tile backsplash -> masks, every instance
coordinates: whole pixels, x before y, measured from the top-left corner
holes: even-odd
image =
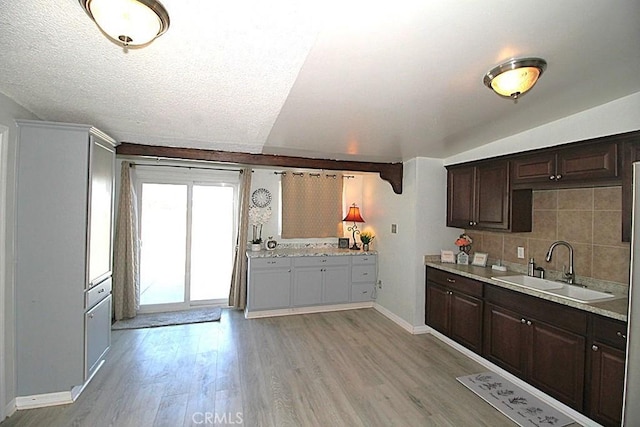
[[[555,240],[565,240],[574,247],[574,267],[577,276],[586,277],[629,285],[630,244],[621,241],[621,187],[595,188],[533,191],[533,223],[532,232],[524,233],[505,233],[470,230],[465,230],[474,240],[472,252],[487,252],[491,260],[501,259],[511,263],[526,265],[529,258],[533,257],[537,265],[549,270],[561,271],[563,266],[569,266],[569,253],[566,247],[560,246],[555,249],[550,264],[545,261],[546,251]],[[525,247],[525,259],[517,258],[517,247]]]

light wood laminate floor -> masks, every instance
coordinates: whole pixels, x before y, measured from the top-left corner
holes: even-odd
[[[456,381],[455,377],[487,370],[429,335],[411,335],[373,309],[247,320],[238,311],[224,310],[220,322],[135,330],[114,331],[112,348],[106,363],[76,402],[71,405],[20,411],[2,423],[1,427],[18,426],[118,426],[200,426],[225,425],[267,426],[514,426],[509,420]]]

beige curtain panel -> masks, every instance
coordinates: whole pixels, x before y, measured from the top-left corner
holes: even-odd
[[[315,238],[338,237],[342,236],[342,204],[343,174],[307,173],[303,174],[288,172],[282,175],[282,238]]]
[[[249,212],[250,195],[252,172],[250,168],[244,168],[241,173],[239,196],[238,225],[238,233],[236,239],[236,251],[234,257],[234,261],[229,298],[229,306],[240,310],[246,308],[247,292],[247,259],[245,255],[247,248],[249,221],[248,210]]]
[[[121,182],[115,234],[113,276],[113,290],[114,316],[116,320],[135,317],[139,308],[140,298],[139,265],[139,251],[137,201],[131,176],[132,163],[124,161],[121,166]]]

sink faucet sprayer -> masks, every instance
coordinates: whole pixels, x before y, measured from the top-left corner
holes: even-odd
[[[569,251],[569,267],[568,272],[565,272],[565,267],[563,264],[563,275],[565,279],[568,284],[574,284],[575,278],[574,263],[574,259],[573,248],[568,242],[564,241],[555,241],[550,247],[546,255],[546,261],[550,262],[552,258],[552,253],[556,246],[561,245],[566,246]]]

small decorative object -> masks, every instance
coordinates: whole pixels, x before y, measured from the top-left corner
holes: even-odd
[[[274,237],[270,236],[269,236],[265,244],[266,249],[269,250],[275,250],[277,246],[277,241],[272,238]]]
[[[458,247],[460,251],[465,253],[468,255],[471,249],[471,246],[473,241],[469,236],[465,234],[461,234],[458,239],[454,242],[457,247],[458,245]]]
[[[449,250],[441,250],[441,262],[444,263],[451,263],[455,264],[456,263],[456,259],[453,251]]]
[[[478,252],[474,253],[473,259],[471,264],[475,266],[487,267],[486,266],[488,257],[488,253],[483,253]]]
[[[349,247],[349,238],[338,238],[338,248],[343,249],[348,249]]]
[[[271,202],[272,198],[271,194],[268,189],[262,188],[258,188],[252,193],[251,200],[254,206],[260,208],[264,208],[268,206]]]
[[[364,231],[360,233],[360,239],[363,244],[363,248],[364,252],[369,250],[369,245],[370,243],[375,237],[372,232],[368,231]]]
[[[462,251],[457,254],[457,264],[466,265],[470,264],[469,263],[469,255],[465,252]]]
[[[262,247],[261,242],[259,243],[252,243],[251,246],[251,251],[255,252],[260,251],[261,251]]]

